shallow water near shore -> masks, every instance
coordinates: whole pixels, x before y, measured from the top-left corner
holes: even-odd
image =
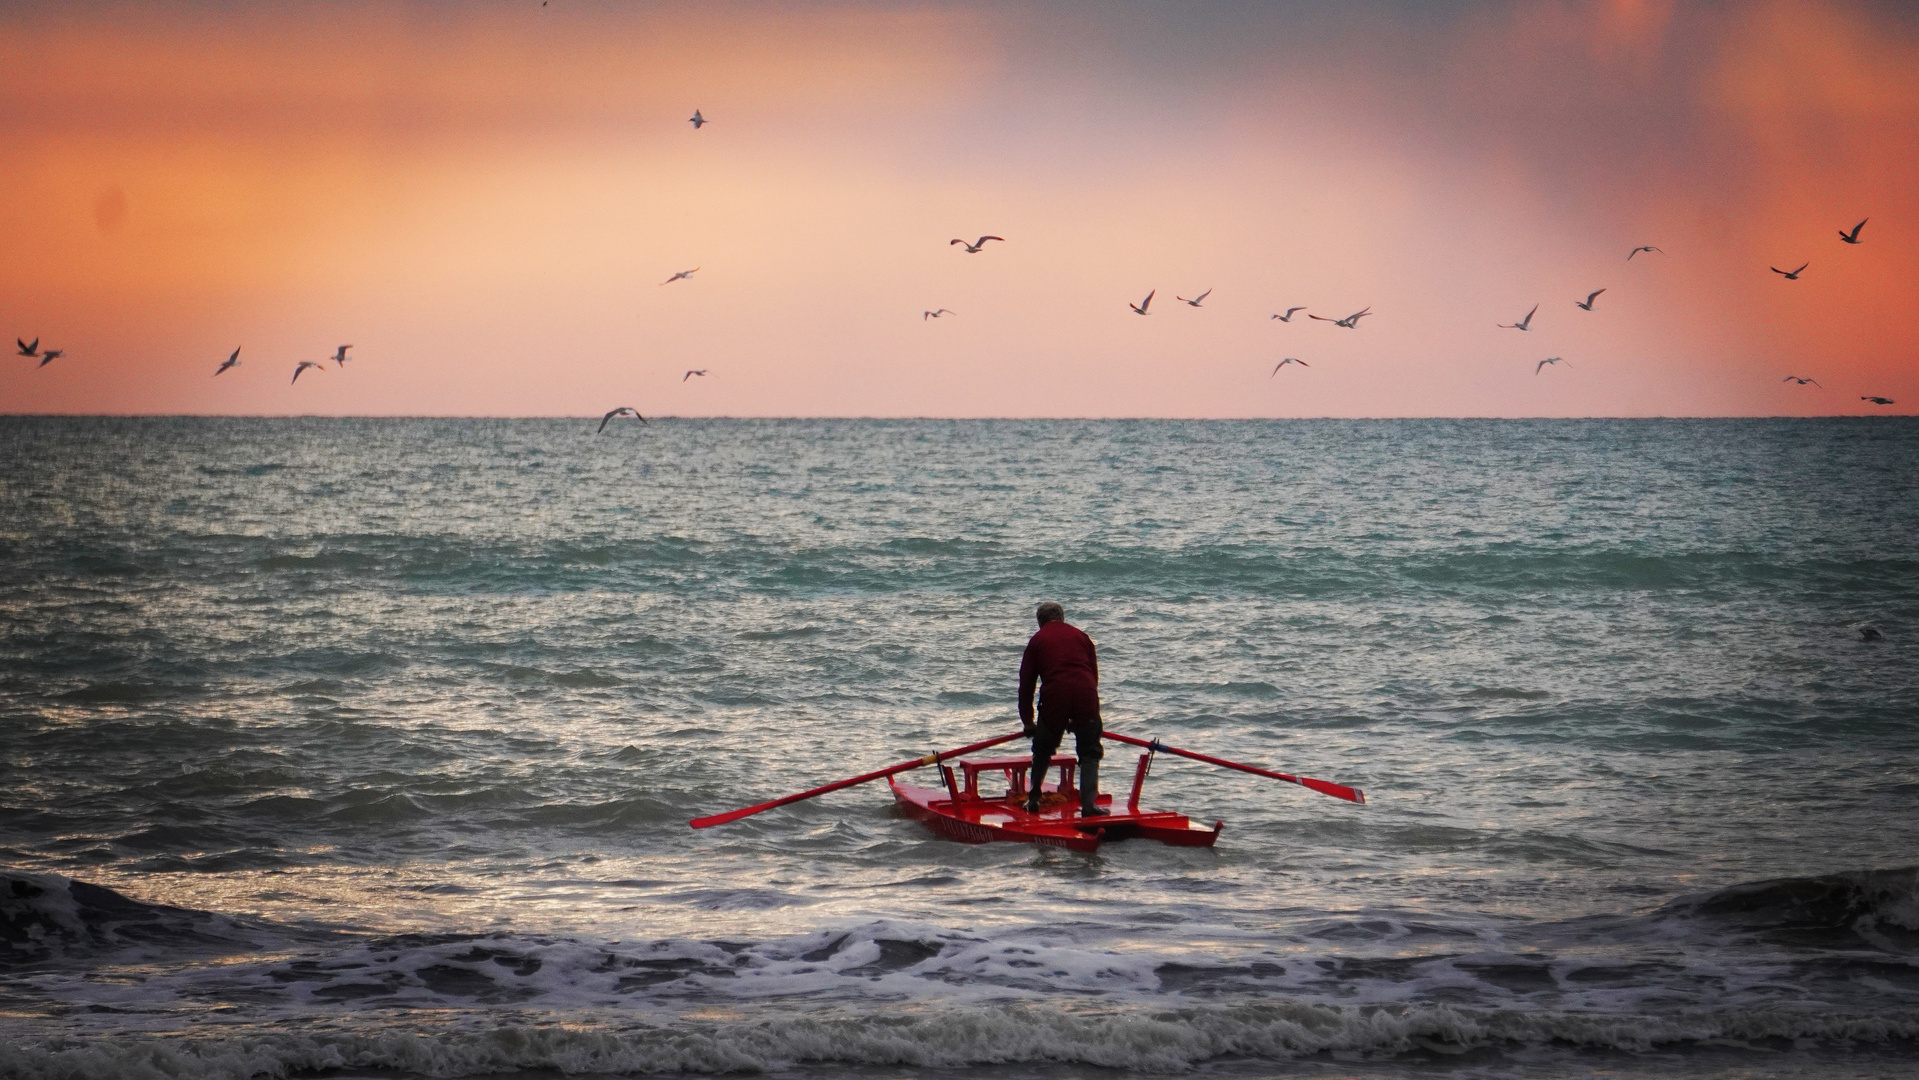
[[[595,421],[3,418],[0,429],[0,1076],[528,1076],[738,1072],[875,1077],[1919,1076],[1919,501],[1903,494],[1919,461],[1919,425],[1907,420],[1202,422],[662,421],[592,432]],[[1017,659],[1039,599],[1058,599],[1099,644],[1108,728],[1367,790],[1365,807],[1189,761],[1156,760],[1143,802],[1226,824],[1216,849],[1111,843],[1095,855],[937,840],[871,784],[701,832],[685,821],[1010,730]],[[1106,789],[1124,789],[1134,756],[1112,746]]]

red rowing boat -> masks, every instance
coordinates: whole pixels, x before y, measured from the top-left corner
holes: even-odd
[[[1074,756],[1053,756],[1045,773],[1058,769],[1057,782],[1039,776],[1040,808],[1036,814],[1025,810],[1032,759],[1025,757],[968,761],[960,757],[1025,736],[1017,731],[952,750],[940,751],[759,804],[691,820],[688,824],[697,830],[717,826],[826,793],[885,778],[903,810],[943,836],[966,843],[1012,841],[1094,851],[1105,841],[1140,837],[1180,846],[1213,847],[1224,824],[1216,821],[1209,829],[1178,813],[1140,809],[1139,797],[1154,755],[1161,752],[1295,784],[1345,801],[1363,804],[1366,798],[1359,788],[1272,771],[1118,733],[1102,732],[1103,738],[1148,749],[1140,757],[1124,812],[1111,811],[1111,795],[1098,795],[1096,802],[1109,813],[1087,817],[1079,811],[1079,792],[1073,783],[1078,761]],[[945,787],[930,788],[900,783],[897,774],[936,765]],[[980,790],[980,774],[1000,773],[1008,786],[1003,794],[987,795]],[[957,761],[959,772],[942,762]]]
[[[1211,847],[1216,842],[1224,822],[1202,827],[1179,813],[1141,809],[1138,801],[1153,755],[1141,754],[1124,811],[1112,810],[1107,816],[1083,817],[1080,812],[1080,793],[1074,785],[1077,759],[1071,756],[1054,756],[1047,775],[1058,769],[1058,781],[1042,781],[1039,813],[1025,810],[1031,757],[956,761],[960,771],[943,764],[939,768],[946,787],[931,788],[901,783],[895,775],[886,778],[901,809],[945,838],[970,843],[1009,841],[1061,847],[1084,852],[1094,851],[1105,841],[1141,837],[1179,846]],[[980,790],[981,774],[999,774],[1008,785],[1003,793],[986,794]],[[1112,795],[1097,796],[1099,806],[1111,808]]]

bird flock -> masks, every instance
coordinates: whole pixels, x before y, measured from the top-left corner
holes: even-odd
[[[1290,324],[1298,313],[1306,311],[1310,320],[1326,322],[1339,329],[1358,330],[1362,319],[1374,314],[1370,305],[1344,316],[1328,316],[1310,312],[1306,305],[1296,305],[1270,315],[1270,319]],[[30,340],[16,337],[17,355],[38,360],[41,369],[67,354],[62,349],[42,348],[40,337]],[[960,246],[966,254],[980,254],[989,242],[1008,243],[1004,237],[985,233],[971,241],[957,237],[950,240],[949,246]],[[628,416],[644,426],[647,422],[636,407],[621,406],[605,412],[595,433],[604,433],[612,420]],[[1494,324],[1498,328],[1530,333],[1541,305],[1537,303],[1515,322]],[[298,360],[288,383],[296,385],[307,370],[325,373],[324,361]],[[1865,218],[1850,228],[1837,230],[1840,240],[1847,245],[1861,245],[1861,233],[1870,218]],[[1597,299],[1608,291],[1603,286],[1572,302],[1577,309],[1594,313]],[[1792,270],[1769,265],[1769,269],[1786,281],[1798,281],[1811,264],[1808,259]],[[1137,303],[1127,301],[1127,306],[1135,315],[1148,316],[1157,291],[1154,287]],[[1538,359],[1533,372],[1537,377],[1547,366],[1572,368],[1572,363],[1559,356]],[[215,378],[242,364],[238,346],[212,373]],[[1175,296],[1178,301],[1198,310],[1214,290],[1210,286],[1193,297]],[[1629,263],[1640,254],[1667,254],[1657,245],[1643,244],[1631,248],[1625,258]],[[1781,382],[1826,389],[1815,377],[1788,374]],[[672,272],[660,285],[692,280],[701,267]],[[1272,368],[1269,379],[1291,364],[1308,370],[1312,365],[1294,357],[1284,357]],[[942,306],[922,311],[923,323],[958,313]],[[342,370],[349,359],[349,345],[339,345],[329,358]],[[697,108],[687,121],[696,132],[712,122]],[[1883,395],[1863,394],[1859,399],[1882,407],[1897,402]],[[682,383],[710,374],[708,369],[689,369],[682,375]]]

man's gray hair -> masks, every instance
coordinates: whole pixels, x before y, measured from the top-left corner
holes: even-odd
[[[1065,615],[1062,607],[1058,602],[1048,601],[1040,604],[1036,611],[1037,622],[1042,626],[1052,621],[1064,621]]]

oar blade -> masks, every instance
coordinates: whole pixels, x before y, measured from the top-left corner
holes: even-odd
[[[688,823],[693,829],[701,829],[724,824],[773,808],[778,799],[774,802],[734,810],[719,814],[693,819]]]
[[[1363,805],[1366,801],[1363,791],[1356,788],[1316,779],[1304,777],[1300,777],[1297,782],[1310,789],[1330,796]]]

